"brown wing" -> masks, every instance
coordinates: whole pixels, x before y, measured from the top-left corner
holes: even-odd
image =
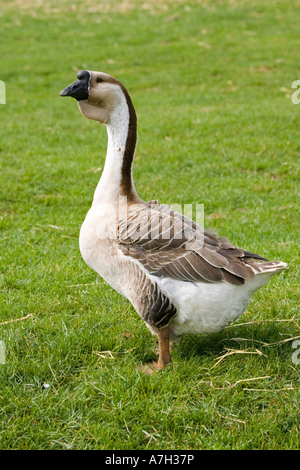
[[[119,221],[118,242],[123,254],[137,260],[150,274],[162,277],[167,277],[184,281],[201,282],[218,282],[223,281],[238,285],[243,284],[245,280],[255,276],[252,258],[260,260],[264,258],[235,247],[227,239],[218,237],[206,231],[192,220],[174,211],[168,206],[161,205],[152,202],[137,210],[129,211],[126,217]]]

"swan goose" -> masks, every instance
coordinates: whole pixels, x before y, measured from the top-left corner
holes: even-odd
[[[155,201],[145,202],[138,196],[133,182],[132,167],[137,138],[137,122],[135,110],[129,95],[122,83],[110,75],[95,71],[82,70],[78,72],[77,80],[62,91],[59,95],[73,97],[77,100],[81,114],[106,126],[108,137],[107,153],[103,172],[94,194],[92,205],[80,230],[80,250],[84,261],[117,291],[128,299],[153,333],[157,335],[159,346],[159,361],[152,364],[152,369],[161,369],[171,362],[170,343],[186,332],[204,334],[216,332],[240,317],[248,305],[253,293],[260,288],[276,273],[286,268],[286,264],[282,262],[269,262],[259,255],[237,248],[227,240],[205,231],[192,220]]]

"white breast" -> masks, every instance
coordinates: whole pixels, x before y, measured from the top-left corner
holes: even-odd
[[[80,251],[84,261],[118,292],[124,296],[124,290],[122,286],[124,285],[123,274],[120,268],[120,256],[115,244],[116,236],[116,219],[112,215],[111,205],[105,204],[90,209],[80,230],[79,243]]]

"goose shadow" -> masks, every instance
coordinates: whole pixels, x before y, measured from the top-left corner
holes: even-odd
[[[218,357],[227,350],[240,350],[251,351],[258,350],[267,355],[271,348],[276,348],[276,354],[280,356],[285,354],[287,349],[291,350],[291,345],[289,341],[283,342],[283,338],[293,338],[295,332],[288,323],[280,325],[271,321],[265,324],[261,323],[249,325],[231,325],[220,332],[207,335],[186,334],[174,343],[172,350],[172,356],[176,356],[179,358],[188,360],[194,357]]]

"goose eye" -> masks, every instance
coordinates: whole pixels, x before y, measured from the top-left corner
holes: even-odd
[[[99,83],[103,82],[103,79],[99,77],[95,80]]]

